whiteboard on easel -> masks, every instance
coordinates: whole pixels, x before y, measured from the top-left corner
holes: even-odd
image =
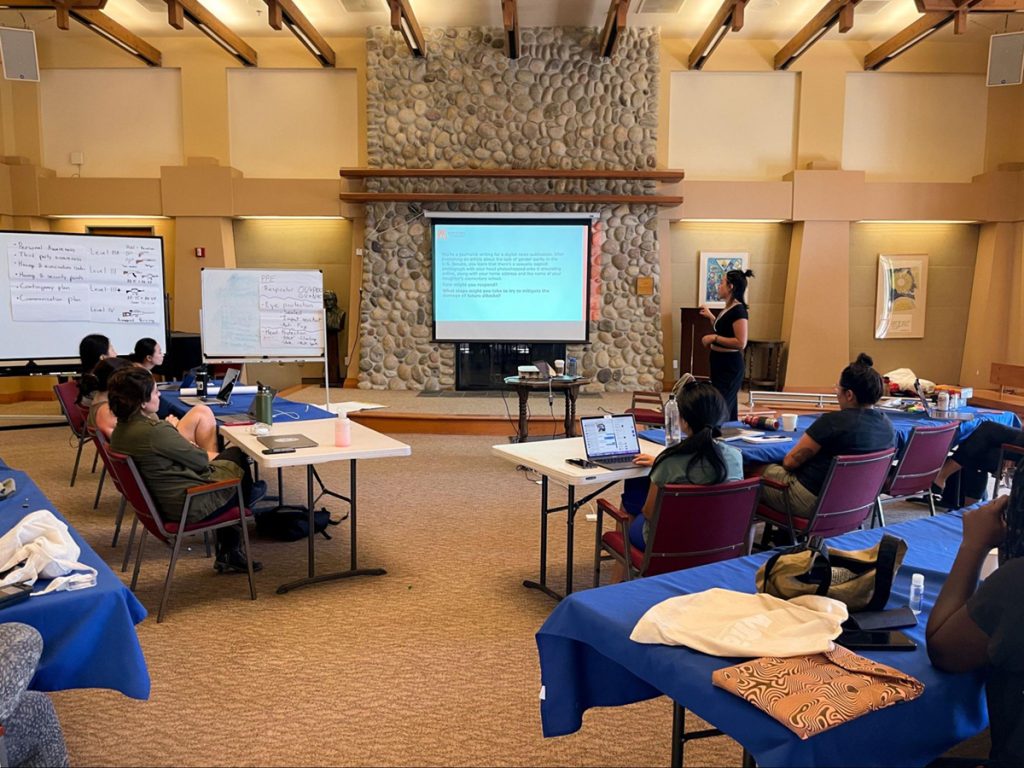
[[[201,275],[202,306],[201,327],[203,358],[211,363],[263,359],[300,361],[305,360],[323,360],[325,351],[323,295],[323,273],[318,270],[218,269],[203,269]]]

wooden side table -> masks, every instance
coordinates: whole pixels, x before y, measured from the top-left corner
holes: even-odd
[[[591,383],[591,379],[580,378],[573,380],[522,380],[518,377],[509,377],[504,380],[506,385],[517,392],[519,401],[519,414],[517,442],[526,442],[528,438],[528,399],[531,392],[563,392],[565,401],[564,427],[566,437],[575,437],[576,402],[580,386]]]

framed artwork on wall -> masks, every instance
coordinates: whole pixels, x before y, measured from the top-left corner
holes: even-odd
[[[745,252],[700,252],[698,282],[698,292],[697,303],[711,308],[722,308],[725,304],[718,296],[717,288],[726,272],[733,270],[746,270],[749,265],[749,254]]]
[[[904,338],[923,338],[925,330],[928,255],[887,255],[879,254],[879,261],[876,306],[875,338],[881,339]]]

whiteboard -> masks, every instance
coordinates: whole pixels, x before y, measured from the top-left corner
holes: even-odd
[[[138,339],[150,336],[167,348],[164,303],[163,241],[158,237],[134,237],[3,231],[0,235],[0,353],[0,360],[30,360],[77,359],[79,341],[88,334],[106,334],[120,354],[131,353]]]
[[[242,361],[253,357],[280,360],[322,360],[325,353],[323,296],[323,276],[320,270],[219,269],[206,268],[201,273],[202,306],[201,333],[204,360],[213,361]]]

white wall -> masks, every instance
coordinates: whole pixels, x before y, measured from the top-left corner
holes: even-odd
[[[984,76],[953,74],[851,73],[847,76],[843,145],[843,169],[865,170],[870,181],[966,182],[984,170],[985,139],[988,96]]]
[[[307,69],[285,70],[231,69],[228,73],[228,89],[231,165],[251,178],[337,178],[340,167],[358,165],[358,128],[356,74],[353,70],[325,70]]]
[[[180,71],[175,69],[43,69],[41,73],[40,96],[43,165],[56,171],[59,176],[70,176],[80,171],[68,161],[70,152],[83,152],[85,161],[80,172],[82,177],[159,177],[161,165],[183,165],[183,135]]]
[[[798,75],[788,72],[754,73],[693,72],[672,72],[670,86],[669,142],[669,167],[684,169],[688,179],[775,180],[794,169]]]

